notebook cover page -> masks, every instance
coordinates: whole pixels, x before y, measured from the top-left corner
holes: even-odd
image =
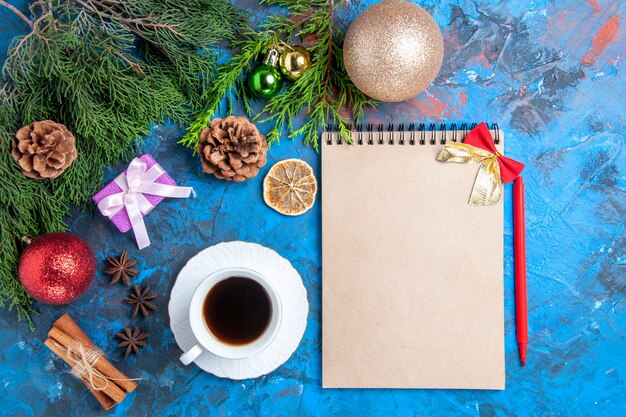
[[[440,388],[505,389],[503,290],[503,204],[476,207],[467,204],[479,166],[439,162],[434,160],[442,145],[400,145],[396,144],[352,145],[323,144],[322,148],[323,330],[323,386],[329,388]]]

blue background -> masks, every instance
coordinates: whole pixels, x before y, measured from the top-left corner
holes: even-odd
[[[273,163],[286,158],[303,158],[319,172],[320,156],[297,141],[284,140],[271,148],[268,163],[257,178],[242,184],[225,183],[202,174],[200,163],[188,150],[176,144],[183,131],[178,126],[158,125],[141,150],[152,153],[180,184],[194,186],[199,198],[165,201],[146,218],[153,245],[139,253],[130,234],[122,235],[101,215],[75,213],[70,228],[90,242],[100,263],[95,283],[85,295],[69,305],[57,307],[38,304],[37,329],[32,333],[25,322],[16,323],[14,312],[0,312],[0,416],[84,416],[88,415],[211,416],[303,415],[322,416],[460,415],[470,416],[626,416],[626,266],[625,244],[626,158],[624,140],[626,82],[623,73],[625,9],[622,1],[467,1],[441,2],[418,1],[432,14],[443,31],[446,48],[443,69],[429,90],[408,102],[383,106],[366,114],[367,122],[449,121],[496,121],[507,133],[507,155],[526,163],[530,337],[528,366],[519,367],[514,327],[510,187],[506,189],[505,280],[507,388],[501,392],[454,390],[321,390],[321,314],[320,203],[302,217],[284,217],[268,208],[261,199],[262,178]],[[180,352],[169,328],[167,306],[169,292],[179,270],[191,256],[209,245],[228,240],[245,240],[266,245],[290,260],[305,282],[311,307],[308,326],[302,343],[289,361],[269,376],[239,382],[224,380],[178,363]],[[92,339],[129,375],[143,378],[137,390],[113,410],[103,412],[84,386],[65,372],[68,368],[42,344],[53,321],[68,311]],[[106,255],[117,255],[125,248],[140,262],[141,274],[136,283],[150,283],[159,293],[159,311],[146,319],[128,319],[130,309],[122,303],[128,289],[121,285],[110,286],[103,272]],[[113,335],[130,323],[151,333],[150,346],[136,358],[124,360]],[[12,36],[25,33],[25,25],[0,7],[0,55]],[[345,26],[373,0],[352,0],[339,10],[338,22]],[[239,2],[261,19],[265,11],[253,1]],[[107,181],[123,168],[119,165],[108,170]],[[25,10],[23,1],[9,1]]]

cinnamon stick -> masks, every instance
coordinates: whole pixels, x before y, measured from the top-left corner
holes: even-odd
[[[68,355],[66,350],[70,348],[77,349],[78,342],[58,329],[54,327],[48,333],[49,337],[57,342],[65,352],[64,356],[68,359],[66,361],[71,365],[69,366],[74,366],[75,362]],[[126,392],[117,385],[116,384],[121,381],[106,381],[100,377],[94,376],[96,386],[107,386],[101,390],[103,392],[115,402],[119,403],[126,397]],[[104,357],[102,357],[93,365],[96,369],[105,375],[102,369],[104,367],[102,364]],[[83,344],[86,349],[91,349],[94,347],[89,347]],[[87,382],[88,387],[91,387],[91,383]]]
[[[108,396],[102,391],[95,390],[88,381],[83,378],[81,378],[82,381],[94,396],[103,408],[103,409],[108,410],[115,406],[118,403]],[[67,363],[71,366],[73,365],[71,360],[66,356],[66,352],[64,348],[58,344],[59,343],[49,337],[44,343],[50,350],[56,354]]]
[[[55,328],[71,338],[71,339],[81,343],[84,346],[89,349],[96,347],[93,343],[68,314],[65,314],[58,319],[53,325],[53,329]],[[104,375],[108,377],[118,386],[124,391],[131,392],[138,386],[136,382],[128,379],[128,377],[111,364],[104,356],[96,362],[96,368]]]

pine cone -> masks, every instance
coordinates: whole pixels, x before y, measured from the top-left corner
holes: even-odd
[[[24,175],[30,178],[37,179],[56,178],[66,170],[77,157],[77,151],[75,147],[75,138],[65,125],[48,120],[31,123],[19,129],[13,142],[12,155],[20,166]]]
[[[213,174],[218,178],[230,181],[241,182],[254,177],[258,174],[259,168],[265,166],[268,147],[265,136],[260,134],[256,126],[245,117],[228,116],[224,119],[217,118],[212,120],[209,127],[202,130],[197,150],[201,157],[203,169],[206,173]]]

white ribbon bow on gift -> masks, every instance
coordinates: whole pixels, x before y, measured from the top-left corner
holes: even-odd
[[[150,194],[163,197],[178,198],[188,198],[194,192],[192,187],[183,187],[157,183],[155,181],[166,172],[158,163],[147,169],[146,163],[136,157],[130,164],[126,173],[121,173],[114,180],[122,191],[106,197],[98,203],[98,207],[102,214],[110,218],[115,215],[124,208],[126,208],[139,249],[143,249],[151,244],[142,215],[148,214],[154,207],[143,194]]]

